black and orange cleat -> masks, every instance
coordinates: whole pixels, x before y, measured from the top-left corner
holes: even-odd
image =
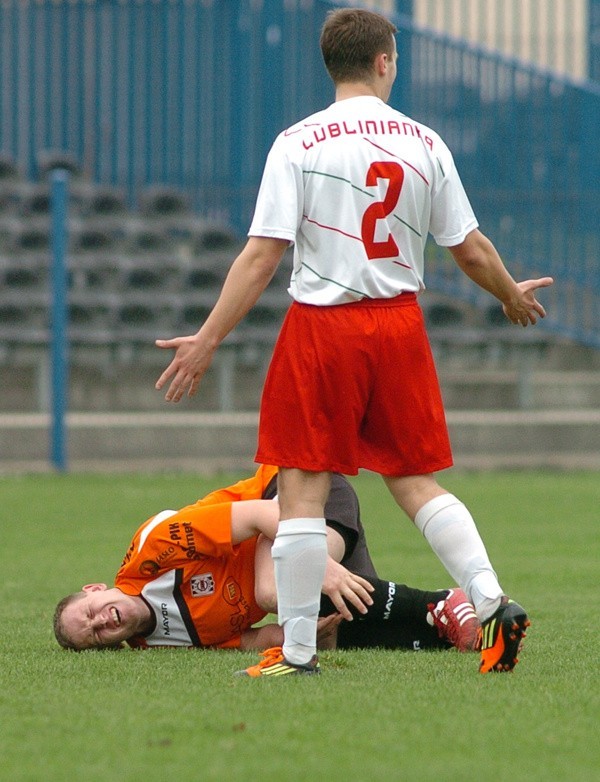
[[[281,647],[273,647],[261,653],[263,658],[259,663],[244,670],[237,671],[235,675],[255,677],[266,676],[303,675],[311,675],[320,674],[320,668],[317,656],[314,655],[309,662],[303,665],[297,665],[288,662],[285,658]]]
[[[504,596],[501,601],[501,605],[493,615],[482,623],[482,636],[480,673],[512,671],[518,661],[517,655],[521,648],[523,639],[526,635],[525,629],[531,624],[524,609],[517,603]]]

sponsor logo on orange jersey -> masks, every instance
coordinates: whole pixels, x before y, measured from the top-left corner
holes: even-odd
[[[157,557],[157,562],[160,564],[169,559],[175,552],[175,547],[171,545],[169,547],[160,553]]]
[[[205,574],[195,575],[190,578],[191,592],[192,597],[202,597],[214,594],[215,590],[215,585],[214,578],[212,573],[203,573]]]
[[[225,583],[223,589],[223,596],[226,602],[232,606],[236,606],[240,600],[242,595],[241,590],[237,582],[230,576]]]
[[[156,575],[160,569],[158,563],[152,560],[144,560],[139,567],[139,571],[142,575],[151,577]]]

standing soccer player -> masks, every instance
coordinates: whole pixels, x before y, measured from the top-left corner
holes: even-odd
[[[280,133],[269,153],[246,246],[233,263],[214,309],[196,335],[156,342],[160,348],[176,348],[175,356],[155,386],[160,389],[171,379],[166,399],[177,403],[185,392],[193,396],[220,342],[250,310],[268,284],[289,243],[294,242],[294,260],[290,291],[293,301],[277,341],[262,395],[257,462],[279,465],[280,522],[272,553],[275,564],[279,621],[285,633],[281,654],[264,660],[250,673],[308,674],[319,672],[316,654],[316,626],[327,552],[323,511],[333,471],[355,475],[361,467],[380,473],[397,503],[413,521],[451,575],[474,603],[483,630],[480,672],[512,670],[528,620],[525,610],[504,595],[472,516],[462,502],[439,485],[432,474],[453,464],[439,386],[417,296],[424,288],[424,246],[429,232],[439,245],[448,247],[456,263],[474,282],[497,298],[510,322],[525,326],[546,315],[534,292],[553,283],[549,277],[517,283],[508,272],[491,242],[481,233],[448,148],[434,131],[386,105],[397,73],[396,28],[383,16],[360,9],[341,9],[330,12],[321,32],[321,52],[336,89],[335,103]]]

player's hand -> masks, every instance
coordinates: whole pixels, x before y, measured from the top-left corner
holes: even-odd
[[[337,632],[339,625],[343,620],[343,617],[337,613],[328,616],[319,618],[317,624],[317,648],[321,650],[324,649],[335,649],[337,644]]]
[[[353,618],[348,605],[353,605],[361,614],[366,614],[373,601],[370,595],[374,588],[368,581],[357,575],[352,573],[343,566],[330,557],[328,557],[325,576],[322,589],[323,593],[328,596],[342,617],[351,622]]]
[[[514,324],[519,324],[525,327],[530,324],[536,324],[538,316],[542,318],[546,316],[546,311],[539,301],[535,297],[535,292],[537,289],[547,287],[553,284],[553,278],[549,277],[544,277],[537,279],[524,281],[517,283],[520,295],[511,302],[503,304],[503,311],[507,318]]]
[[[155,384],[155,389],[160,390],[171,378],[171,382],[165,397],[168,402],[178,402],[185,393],[190,397],[196,393],[201,379],[211,363],[214,350],[206,345],[197,333],[196,335],[163,340],[158,338],[155,342],[156,346],[163,349],[175,349],[175,354],[171,362]]]

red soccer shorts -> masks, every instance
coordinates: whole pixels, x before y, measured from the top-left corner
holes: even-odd
[[[332,471],[353,475],[362,467],[387,476],[400,476],[428,474],[452,466],[452,456],[439,385],[420,306],[414,294],[403,294],[392,300],[363,300],[352,304],[324,307],[293,303],[282,326],[264,386],[261,406],[257,462],[312,471]]]

